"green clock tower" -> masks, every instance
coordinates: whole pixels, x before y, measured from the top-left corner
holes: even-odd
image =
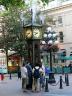
[[[40,41],[42,38],[43,33],[42,32],[42,24],[38,24],[34,23],[36,24],[32,23],[34,24],[31,23],[23,26],[24,30],[24,38],[26,39],[27,43],[28,53],[28,57],[31,63],[32,62],[34,65],[40,61]]]

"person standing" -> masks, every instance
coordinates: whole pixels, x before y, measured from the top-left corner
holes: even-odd
[[[44,87],[45,78],[45,74],[44,65],[43,67],[41,63],[40,65],[40,71],[39,69],[40,73],[40,89],[41,91]]]
[[[36,92],[40,91],[40,81],[39,83],[40,79],[40,70],[39,63],[36,63],[36,65],[33,69],[33,82],[32,91],[38,91]]]
[[[42,60],[41,64],[43,65],[41,65],[42,71],[42,77],[43,81],[42,84],[42,88],[44,88],[45,84],[45,67],[43,59]]]
[[[26,88],[26,86],[28,82],[28,74],[27,69],[25,65],[25,64],[24,62],[22,68],[21,66],[21,71],[22,83],[22,88],[24,92],[27,91]]]
[[[21,79],[21,70],[19,65],[18,68],[17,72],[18,76],[18,79]]]
[[[28,73],[28,82],[27,89],[32,89],[32,68],[29,62],[27,62],[26,66]]]

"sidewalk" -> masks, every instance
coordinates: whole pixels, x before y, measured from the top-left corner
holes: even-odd
[[[59,82],[58,85],[54,86],[49,85],[49,93],[54,94],[55,96],[72,96],[72,74],[69,74],[69,86],[65,86],[67,85],[63,82],[63,89],[61,89],[59,88],[60,84]],[[60,78],[60,76],[62,76],[63,81],[65,81],[65,75],[59,75],[55,75],[56,80],[56,84],[59,80]],[[55,95],[55,94],[57,94],[57,95]]]
[[[34,93],[30,92],[30,91],[26,93],[23,93],[21,87],[21,80],[18,80],[18,78],[13,76],[12,77],[11,81],[7,75],[4,80],[5,81],[0,81],[0,96],[72,96],[72,74],[69,74],[69,79],[70,83],[68,84],[71,86],[66,86],[63,82],[63,89],[59,89],[59,83],[55,86],[53,86],[49,84],[48,89],[49,87],[49,92],[46,92],[42,91],[44,92]],[[55,75],[56,81],[57,83],[59,81],[60,75]],[[63,79],[64,82],[65,77],[64,79],[64,75],[62,75]]]

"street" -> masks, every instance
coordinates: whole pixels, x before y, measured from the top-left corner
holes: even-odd
[[[69,86],[67,86],[63,83],[63,89],[59,89],[59,83],[57,84],[53,84],[53,86],[49,84],[48,89],[49,87],[49,92],[46,92],[42,91],[37,93],[33,93],[30,91],[26,92],[22,92],[21,85],[21,80],[17,80],[19,79],[16,77],[12,77],[11,81],[9,78],[10,77],[5,77],[4,81],[0,81],[0,96],[72,96],[72,75],[69,75],[69,82],[70,80]],[[59,75],[55,75],[55,76],[57,83],[59,79]],[[63,80],[64,82],[64,74],[63,76]],[[57,86],[54,86],[55,85]]]

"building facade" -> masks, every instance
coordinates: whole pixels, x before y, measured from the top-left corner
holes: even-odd
[[[59,41],[59,45],[58,43],[59,48],[59,52],[57,53],[62,53],[64,51],[66,52],[65,56],[66,55],[68,59],[64,61],[65,60],[59,60],[59,64],[64,64],[69,65],[69,64],[72,60],[71,61],[70,57],[72,53],[72,34],[71,36],[72,32],[72,1],[71,0],[67,0],[63,2],[57,2],[57,5],[53,7],[54,6],[50,7],[49,5],[49,8],[43,11],[43,14],[46,14],[46,16],[49,16],[53,18],[53,24],[51,25],[54,31],[57,32],[59,37],[58,36]],[[60,38],[61,34],[63,37]],[[58,0],[54,0],[56,1]]]

